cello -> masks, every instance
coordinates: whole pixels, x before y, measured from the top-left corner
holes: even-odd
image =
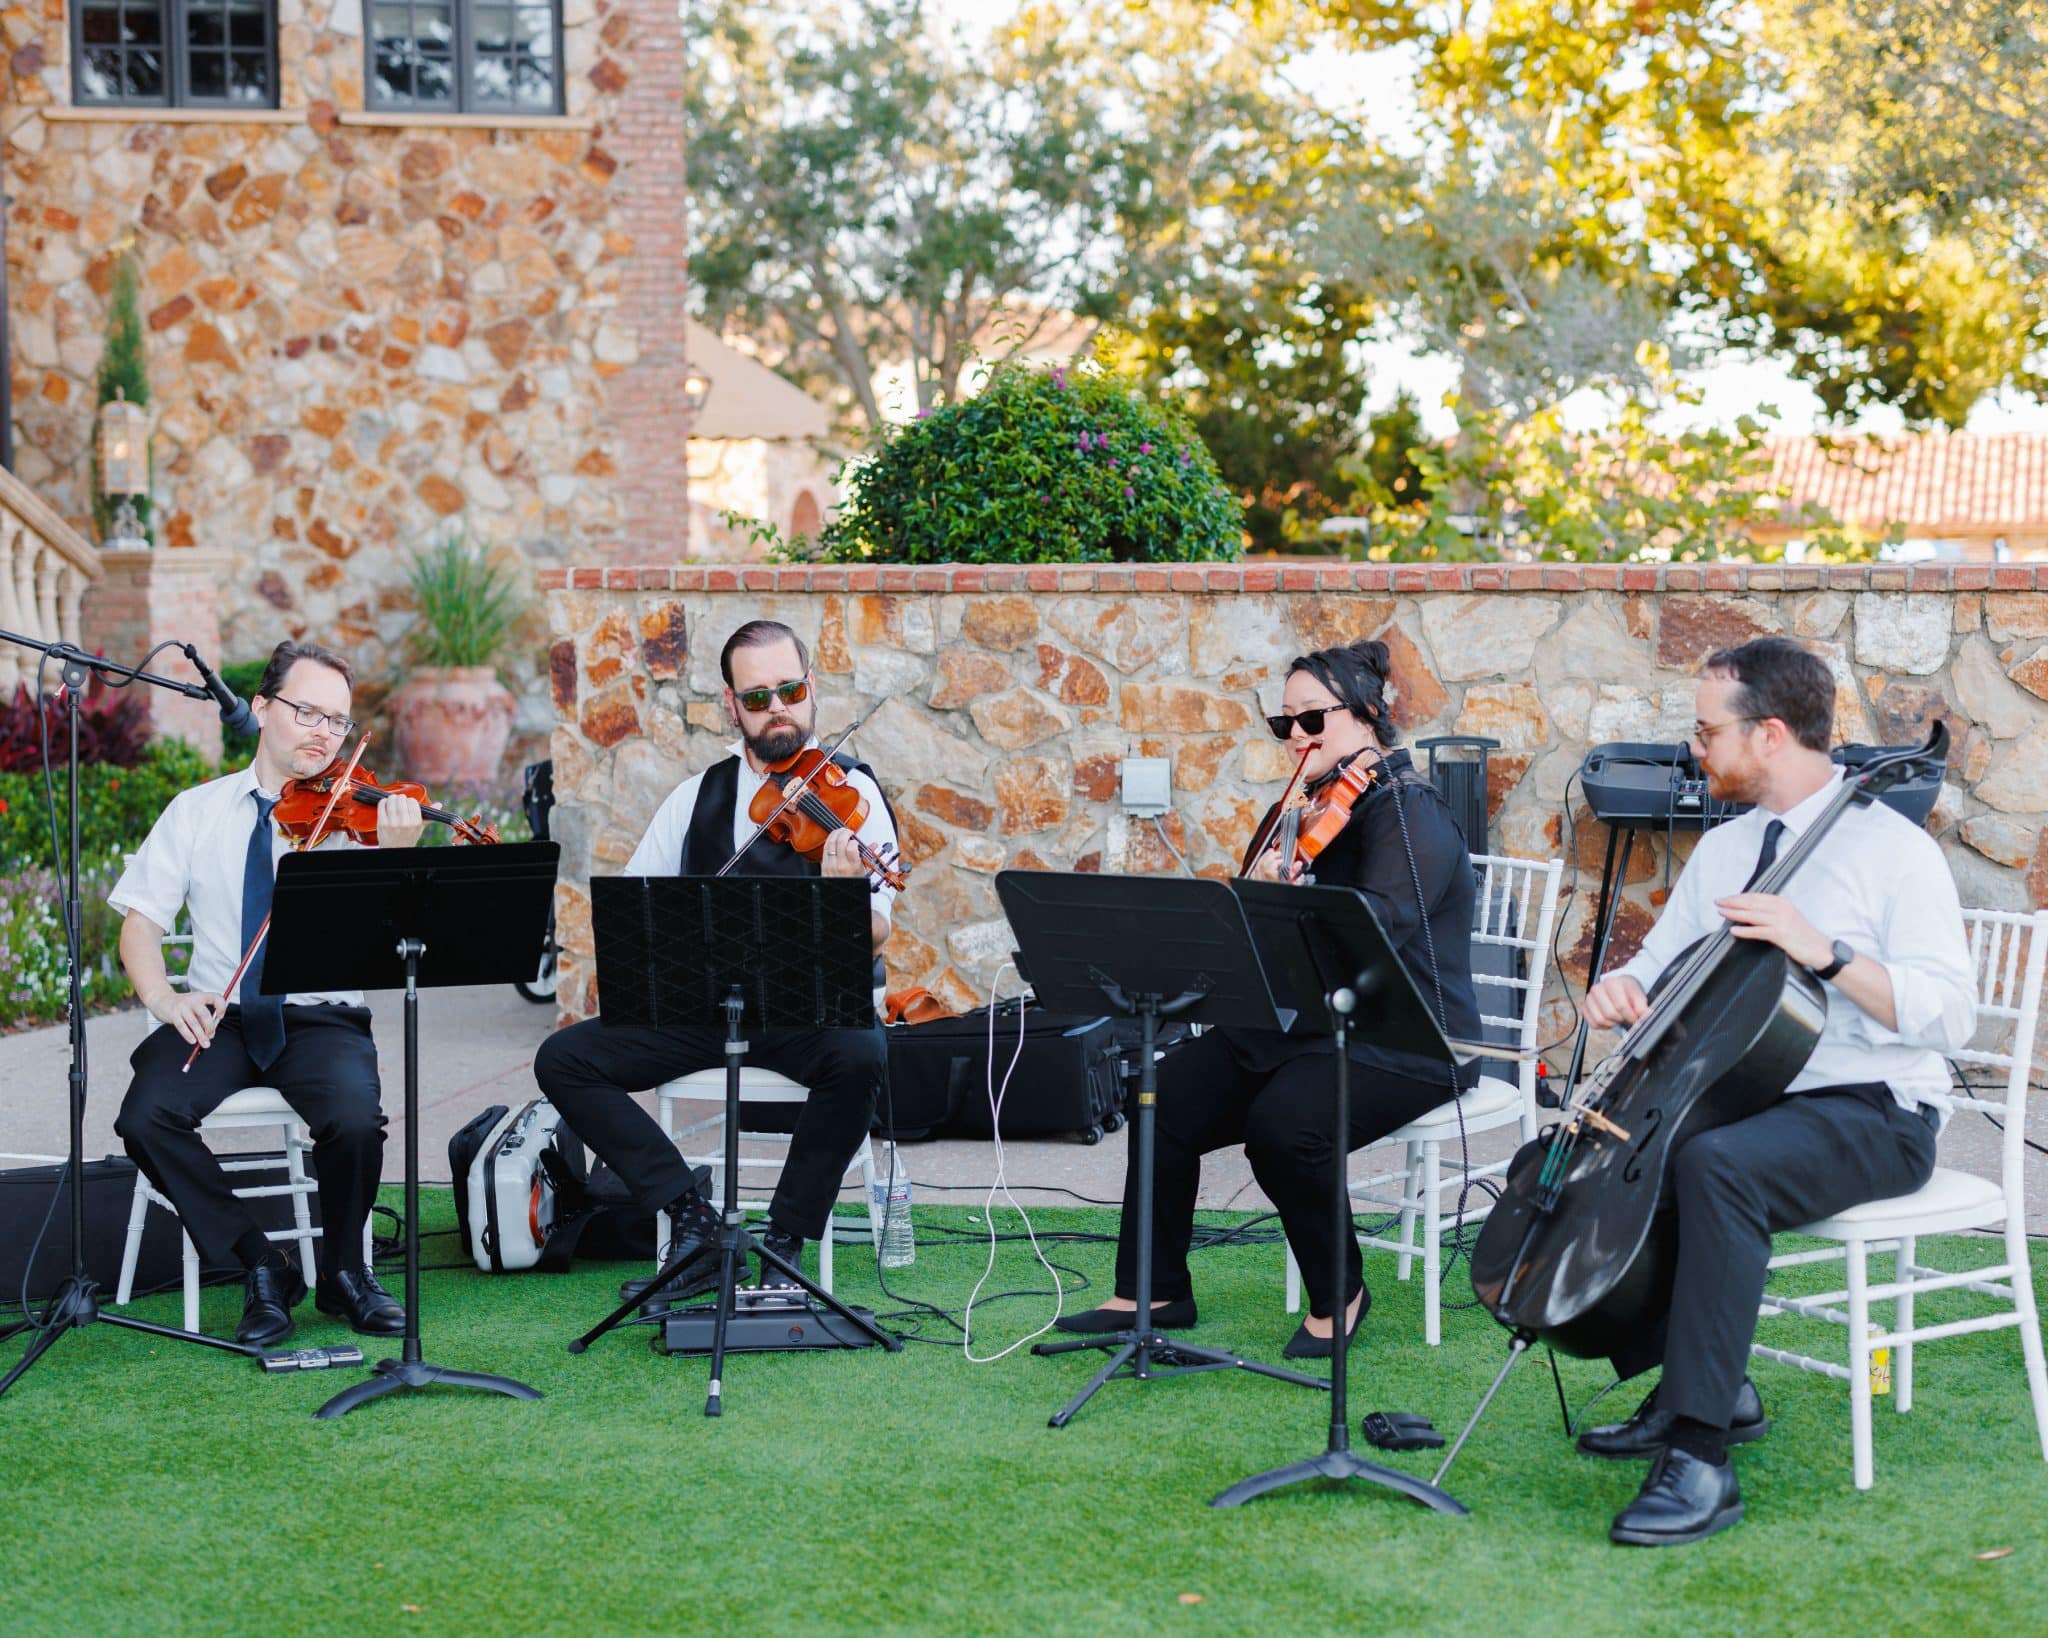
[[[1514,1161],[1470,1255],[1472,1285],[1483,1307],[1522,1341],[1537,1338],[1580,1358],[1610,1355],[1660,1315],[1668,1299],[1677,1252],[1675,1220],[1661,1206],[1671,1157],[1692,1135],[1760,1112],[1778,1099],[1809,1058],[1827,1018],[1822,983],[1767,941],[1736,939],[1725,925],[1681,952],[1650,992],[1650,1009],[1591,1074],[1585,1095],[1570,1103],[1546,1144],[1530,1144]],[[1813,822],[1746,891],[1778,894],[1851,805],[1866,805],[1892,786],[1946,759],[1947,727],[1937,722],[1926,744],[1875,759],[1848,776]]]

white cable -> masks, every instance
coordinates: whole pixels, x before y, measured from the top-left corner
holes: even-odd
[[[970,1363],[993,1363],[1051,1331],[1063,1312],[1064,1286],[1059,1274],[1043,1253],[1026,1209],[1015,1198],[1007,1183],[1005,1154],[1000,1127],[1001,1106],[1024,1046],[1028,1005],[1026,995],[1020,993],[1018,1043],[998,1089],[994,1077],[996,993],[1004,973],[1014,971],[1014,964],[1007,962],[998,971],[990,993],[988,1055],[985,1083],[988,1094],[997,1170],[983,1207],[989,1235],[989,1258],[968,1299],[963,1316],[962,1354]],[[994,1212],[998,1191],[1006,1198],[1022,1219],[1035,1256],[1052,1281],[1055,1304],[1052,1316],[1044,1325],[989,1356],[976,1356],[972,1350],[972,1306],[993,1273],[998,1249]]]

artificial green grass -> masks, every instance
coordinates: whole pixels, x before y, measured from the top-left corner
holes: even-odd
[[[1321,1394],[1233,1372],[1109,1386],[1063,1431],[1045,1421],[1096,1369],[1098,1354],[969,1365],[955,1348],[734,1357],[722,1420],[703,1418],[706,1362],[651,1354],[643,1332],[612,1336],[577,1358],[563,1344],[608,1309],[621,1267],[588,1264],[567,1277],[428,1273],[422,1310],[429,1361],[518,1376],[547,1395],[535,1404],[446,1389],[387,1398],[330,1425],[310,1414],[358,1372],[271,1376],[226,1355],[104,1327],[68,1337],[0,1405],[0,1590],[8,1632],[663,1632],[724,1630],[1557,1632],[2036,1630],[2048,1581],[2048,1490],[2013,1331],[1924,1346],[1911,1416],[1878,1401],[1875,1490],[1851,1488],[1847,1391],[1833,1381],[1759,1364],[1771,1434],[1737,1455],[1749,1517],[1709,1543],[1658,1552],[1613,1547],[1604,1532],[1643,1470],[1576,1456],[1561,1436],[1556,1396],[1538,1353],[1512,1377],[1449,1482],[1473,1516],[1446,1519],[1377,1488],[1284,1493],[1223,1513],[1205,1503],[1233,1480],[1322,1450],[1329,1404]],[[1375,1307],[1352,1357],[1354,1419],[1371,1408],[1418,1410],[1454,1431],[1503,1358],[1505,1335],[1477,1313],[1447,1314],[1443,1347],[1422,1346],[1418,1291],[1372,1257]],[[1195,1264],[1204,1323],[1192,1338],[1275,1360],[1295,1321],[1281,1311],[1277,1246],[1205,1250]],[[983,1264],[975,1242],[925,1243],[897,1289],[957,1307]],[[1042,1323],[1048,1302],[1005,1302],[987,1316],[977,1352]],[[884,1309],[864,1247],[840,1258],[840,1294]],[[1609,1378],[1599,1363],[1561,1361],[1575,1408]],[[1042,1284],[1023,1245],[1005,1245],[996,1285]],[[1107,1282],[1107,1246],[1063,1245],[1055,1258]],[[1042,1212],[1039,1227],[1109,1230],[1111,1212]],[[202,1322],[231,1328],[240,1291],[206,1291]],[[306,1305],[297,1345],[351,1340]],[[1839,1330],[1779,1322],[1776,1333],[1839,1349]],[[1931,1260],[1989,1260],[1992,1243],[1943,1242]],[[175,1294],[137,1304],[137,1313],[176,1324]],[[426,1227],[449,1226],[449,1195],[428,1192]],[[965,1207],[920,1211],[920,1223],[966,1226]],[[1437,1452],[1382,1458],[1426,1478]],[[1633,1385],[1602,1402],[1599,1420],[1633,1407]],[[1963,1311],[1948,1297],[1922,1300],[1927,1320]]]

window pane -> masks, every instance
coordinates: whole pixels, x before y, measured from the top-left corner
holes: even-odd
[[[511,100],[511,71],[509,62],[503,57],[478,59],[474,65],[473,94],[478,102],[500,106]]]
[[[153,46],[160,44],[162,32],[162,15],[158,6],[130,4],[121,10],[126,42],[133,44],[145,44]]]
[[[413,55],[410,41],[379,39],[375,49],[375,101],[382,103],[410,102],[413,93],[411,63]]]
[[[514,100],[520,107],[542,112],[551,112],[556,104],[553,77],[549,64],[523,57],[518,60],[515,77]]]
[[[116,8],[104,6],[88,6],[82,10],[80,19],[82,39],[87,47],[110,45],[117,42],[120,36],[120,18]]]
[[[111,101],[121,96],[123,91],[121,55],[118,51],[101,49],[84,52],[79,65],[79,95],[83,101]]]
[[[515,14],[514,36],[526,52],[539,57],[552,57],[554,40],[553,11],[551,7],[522,6]]]
[[[380,4],[375,6],[372,17],[373,34],[379,41],[407,39],[412,31],[411,7],[403,4]]]
[[[236,47],[261,48],[268,45],[267,11],[261,6],[237,5],[230,12],[230,43]]]
[[[509,50],[511,42],[511,11],[509,7],[493,6],[478,6],[473,12],[473,37],[475,49],[480,56],[501,54]]]
[[[125,54],[124,95],[136,99],[161,100],[164,94],[163,66],[160,55],[154,51],[136,50]]]
[[[226,42],[225,13],[217,7],[188,6],[186,21],[186,41],[188,46],[199,49],[218,48]]]
[[[268,54],[262,51],[232,53],[229,62],[229,98],[239,104],[267,106],[271,100]]]
[[[220,52],[195,50],[188,55],[188,93],[196,100],[223,100],[227,94],[226,55]]]
[[[449,104],[453,101],[453,74],[446,56],[431,57],[423,56],[415,68],[416,101],[423,105]]]

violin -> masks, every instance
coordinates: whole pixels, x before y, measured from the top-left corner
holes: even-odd
[[[1337,775],[1310,803],[1281,812],[1272,844],[1284,860],[1280,879],[1297,884],[1309,884],[1314,880],[1309,867],[1320,854],[1341,835],[1350,822],[1357,802],[1382,779],[1379,761],[1362,762],[1360,752],[1340,764]]]
[[[345,775],[332,766],[320,774],[286,781],[272,816],[281,834],[301,842],[313,837],[332,801],[334,811],[318,835],[347,834],[365,846],[377,846],[377,805],[388,795],[406,795],[419,801],[423,818],[450,826],[460,841],[475,844],[496,844],[501,840],[496,826],[484,822],[480,813],[465,819],[456,813],[429,804],[427,788],[411,780],[380,784],[370,771],[359,769]],[[346,799],[333,803],[338,788]]]
[[[1591,1075],[1587,1095],[1569,1102],[1561,1125],[1516,1156],[1470,1254],[1471,1283],[1483,1306],[1505,1327],[1580,1357],[1608,1356],[1654,1321],[1667,1299],[1678,1249],[1676,1219],[1659,1208],[1672,1155],[1694,1134],[1740,1120],[1775,1104],[1808,1059],[1826,1020],[1827,1000],[1822,984],[1768,941],[1736,939],[1726,925],[1683,951],[1652,988],[1649,1009]],[[1747,890],[1778,894],[1852,804],[1868,804],[1892,785],[1945,762],[1947,728],[1937,722],[1927,744],[1873,760],[1848,777],[1815,820]]]
[[[899,891],[904,887],[908,873],[892,849],[886,857],[859,840],[858,829],[870,812],[870,803],[850,781],[845,770],[818,747],[807,747],[783,762],[768,765],[768,777],[750,801],[748,817],[763,829],[757,833],[782,843],[806,859],[820,863],[828,838],[842,828],[854,834],[855,847],[862,864],[877,882]],[[787,787],[800,781],[804,788],[794,801],[786,801]]]

